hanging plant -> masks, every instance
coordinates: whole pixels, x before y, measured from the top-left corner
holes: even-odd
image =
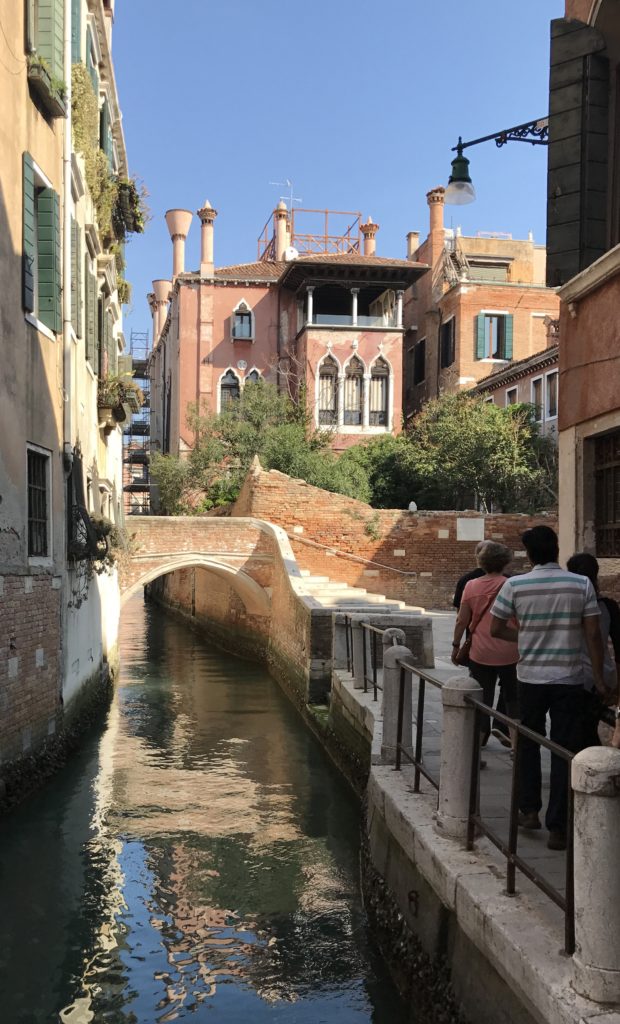
[[[126,178],[117,180],[117,194],[112,216],[113,227],[116,236],[119,240],[123,240],[127,234],[143,232],[147,213],[145,201],[146,192],[143,186],[139,186],[135,179]]]

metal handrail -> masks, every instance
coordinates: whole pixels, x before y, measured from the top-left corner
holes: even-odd
[[[369,623],[361,621],[359,624],[363,632],[367,632],[371,634],[371,662],[372,678],[369,678],[367,670],[367,661],[366,640],[365,636],[362,646],[363,656],[363,669],[364,693],[368,693],[368,683],[372,681],[373,691],[373,699],[375,702],[378,698],[378,690],[383,689],[377,678],[378,671],[377,660],[377,637],[382,636],[387,631]]]
[[[477,699],[468,696],[464,699],[475,709],[475,724],[470,783],[470,800],[467,839],[467,850],[473,850],[476,829],[484,835],[507,857],[507,895],[516,895],[516,872],[517,868],[528,878],[564,912],[565,952],[571,956],[575,950],[573,847],[573,792],[569,779],[568,796],[565,896],[542,876],[517,853],[518,837],[518,782],[521,759],[521,739],[526,738],[566,761],[569,771],[574,754],[563,747]],[[480,754],[481,719],[482,715],[496,719],[508,726],[514,743],[514,755],[512,773],[508,844],[482,819],[479,808]]]
[[[443,682],[431,673],[423,670],[404,659],[397,659],[397,663],[400,668],[398,716],[397,721],[397,734],[395,770],[400,772],[403,755],[409,763],[415,765],[413,793],[420,793],[420,777],[423,776],[438,792],[439,788],[439,780],[429,773],[424,765],[422,747],[423,741],[426,682],[440,689],[444,686]],[[416,730],[414,752],[412,756],[402,742],[402,738],[404,719],[404,701],[406,672],[417,675],[419,679],[418,696],[416,719]]]

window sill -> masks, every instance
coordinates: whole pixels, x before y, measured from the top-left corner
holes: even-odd
[[[32,313],[25,313],[25,320],[31,325],[36,328],[38,332],[42,334],[50,340],[54,342],[56,341],[56,335]]]
[[[476,361],[481,363],[499,365],[508,365],[511,361],[510,359],[493,357],[484,357]]]
[[[244,342],[248,342],[253,343],[255,339],[252,337],[238,337],[232,336],[230,340],[234,343]]]
[[[29,63],[27,74],[30,91],[47,113],[53,118],[65,117],[67,111],[66,104],[56,88],[46,67],[35,60]]]
[[[28,566],[34,568],[41,568],[41,569],[53,567],[54,563],[53,558],[49,557],[28,556]]]

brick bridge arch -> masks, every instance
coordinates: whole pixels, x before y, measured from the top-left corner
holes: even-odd
[[[165,574],[182,568],[199,567],[225,579],[239,596],[250,615],[271,616],[270,588],[272,584],[275,558],[280,554],[292,575],[300,575],[286,535],[280,528],[259,520],[244,518],[190,517],[133,517],[128,519],[129,551],[121,560],[119,567],[119,581],[122,603],[148,583]]]

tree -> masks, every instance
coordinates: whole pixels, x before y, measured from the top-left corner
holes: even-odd
[[[419,507],[461,509],[475,498],[485,512],[497,507],[502,511],[535,511],[550,507],[556,500],[555,459],[552,441],[540,435],[531,405],[516,404],[503,408],[465,394],[443,396],[428,403],[416,419],[409,434],[411,475],[420,490],[414,495]]]

